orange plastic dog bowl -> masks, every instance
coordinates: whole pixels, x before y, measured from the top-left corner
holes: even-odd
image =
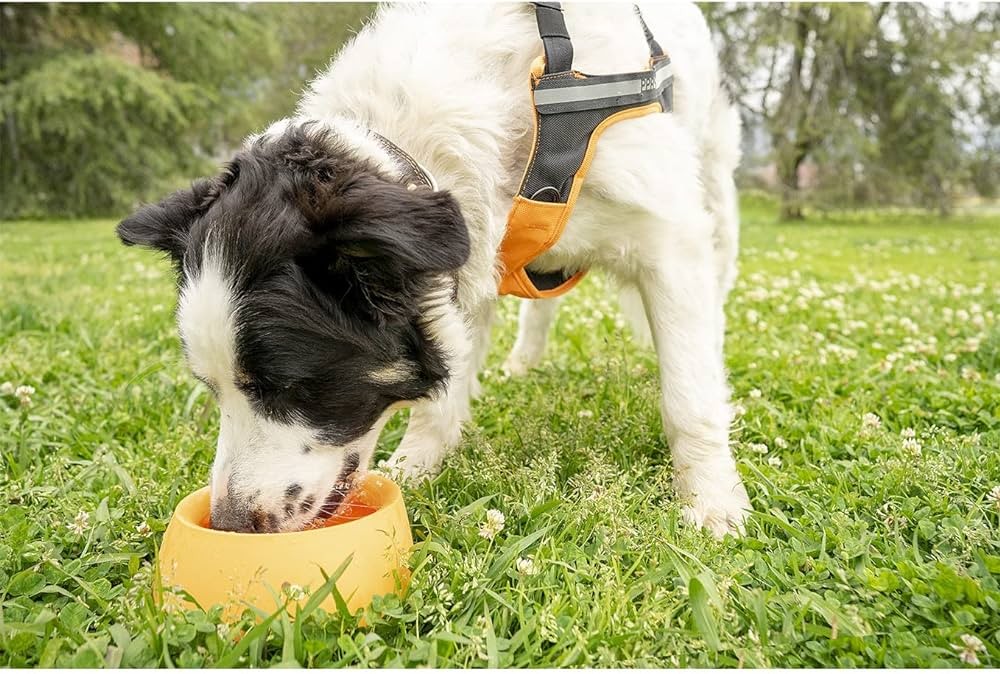
[[[367,606],[374,596],[396,592],[405,587],[410,573],[405,567],[406,556],[413,544],[409,522],[399,487],[389,479],[369,473],[360,484],[365,493],[365,501],[377,510],[358,519],[331,526],[296,532],[268,534],[248,534],[213,530],[205,526],[210,513],[210,492],[208,486],[191,494],[179,503],[163,537],[158,564],[160,580],[156,595],[165,608],[190,607],[177,588],[184,589],[204,610],[218,604],[223,605],[223,617],[228,620],[236,619],[249,605],[272,614],[288,596],[281,590],[285,584],[302,588],[306,593],[316,590],[325,582],[321,570],[331,575],[353,554],[351,561],[336,582],[337,588],[352,613]],[[332,594],[321,604],[328,612],[336,609]],[[289,603],[289,610],[294,613],[295,601]]]

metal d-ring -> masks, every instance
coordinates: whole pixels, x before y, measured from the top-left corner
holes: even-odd
[[[546,186],[536,191],[530,198],[532,200],[546,202],[558,202],[561,195],[558,189],[552,186]],[[551,199],[539,198],[539,195],[548,194],[548,190],[555,196]]]

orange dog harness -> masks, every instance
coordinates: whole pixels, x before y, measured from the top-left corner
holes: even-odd
[[[650,49],[650,69],[641,72],[594,76],[586,75],[572,69],[573,49],[559,2],[535,2],[536,18],[545,53],[533,62],[530,81],[534,110],[534,133],[531,154],[508,218],[506,234],[498,253],[503,270],[499,288],[500,294],[532,299],[556,297],[573,288],[586,274],[586,269],[533,272],[528,265],[558,241],[572,212],[602,132],[616,122],[672,109],[672,78],[670,61],[652,35],[637,6],[636,11]]]

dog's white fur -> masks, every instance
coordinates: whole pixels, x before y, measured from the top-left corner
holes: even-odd
[[[738,227],[733,172],[739,160],[739,119],[720,89],[717,60],[705,21],[694,5],[654,4],[641,6],[648,25],[674,64],[674,111],[613,124],[602,136],[578,204],[561,240],[534,265],[543,270],[590,267],[606,270],[622,282],[634,308],[637,288],[657,352],[660,368],[662,418],[673,457],[676,487],[689,520],[719,534],[740,530],[749,502],[727,445],[731,416],[722,353],[724,326],[723,302],[734,280]],[[529,66],[541,49],[532,7],[519,4],[403,5],[385,8],[308,88],[294,119],[281,121],[266,133],[278,133],[289,125],[318,119],[367,157],[394,171],[393,161],[367,133],[372,129],[402,147],[433,174],[441,188],[449,190],[459,202],[470,232],[471,256],[458,275],[457,303],[429,302],[437,313],[426,317],[433,335],[447,351],[451,377],[443,394],[415,404],[406,434],[390,465],[411,476],[436,471],[449,448],[459,441],[461,423],[469,418],[469,399],[478,391],[477,372],[485,357],[497,286],[496,255],[530,147],[532,114],[528,85]],[[566,5],[566,22],[575,47],[574,68],[593,75],[646,69],[649,49],[630,4],[598,5]],[[516,345],[506,363],[510,373],[521,374],[540,361],[557,301],[524,302]],[[219,446],[223,457],[249,438],[223,433]],[[181,323],[196,319],[197,307],[181,301]],[[363,461],[369,459],[374,440],[366,436]],[[224,416],[231,414],[226,395],[220,396]]]

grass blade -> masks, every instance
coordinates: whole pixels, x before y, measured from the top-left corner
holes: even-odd
[[[696,628],[711,650],[716,651],[721,650],[721,644],[715,618],[709,605],[709,594],[700,578],[695,576],[688,582],[689,597],[692,613],[692,617]]]

